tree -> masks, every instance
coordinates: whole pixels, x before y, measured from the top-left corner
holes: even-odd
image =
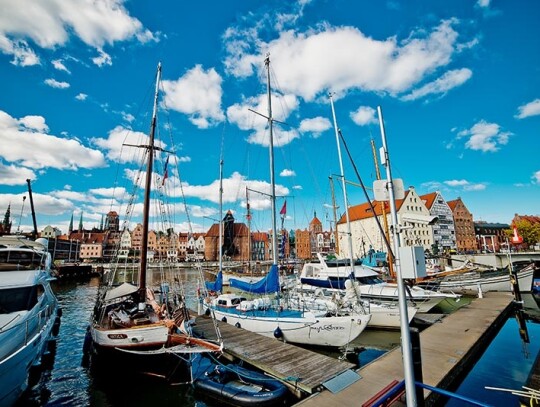
[[[523,238],[523,242],[520,247],[528,248],[534,245],[540,241],[540,224],[533,224],[525,219],[521,219],[514,223],[512,227],[516,227],[519,235]],[[508,229],[505,231],[510,243],[514,233],[513,229]]]

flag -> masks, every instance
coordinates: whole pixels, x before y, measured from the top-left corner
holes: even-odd
[[[285,201],[280,211],[280,215],[283,217],[285,217],[286,213],[286,201]]]
[[[168,168],[169,156],[167,156],[167,157],[164,168],[164,172],[162,180],[162,186],[164,185],[165,181],[168,177]]]

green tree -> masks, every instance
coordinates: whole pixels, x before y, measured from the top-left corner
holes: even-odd
[[[526,248],[528,248],[534,245],[540,241],[540,224],[532,224],[528,221],[522,219],[515,223],[514,225],[517,229],[519,235],[523,238],[523,243],[519,246]],[[508,237],[510,242],[514,234],[513,229],[509,229],[505,231]]]

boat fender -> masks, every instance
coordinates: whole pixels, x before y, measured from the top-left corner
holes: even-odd
[[[241,328],[241,324],[238,322],[236,322],[235,325],[235,327],[240,328]]]
[[[274,330],[273,334],[275,338],[279,339],[283,338],[283,333],[279,326]]]
[[[205,312],[205,314],[206,316],[210,316],[210,310],[208,307]]]
[[[225,317],[223,317],[221,321],[226,323],[227,322],[227,318]]]
[[[57,312],[57,316],[60,317],[62,316],[63,311],[61,307],[58,307]]]

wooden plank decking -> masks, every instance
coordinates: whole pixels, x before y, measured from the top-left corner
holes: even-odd
[[[506,316],[513,297],[510,293],[485,293],[483,299],[475,299],[467,306],[462,308],[426,329],[421,334],[421,353],[423,372],[423,382],[429,385],[443,388],[465,369],[477,353],[486,346],[485,339],[494,334]],[[334,407],[342,407],[350,404],[353,399],[355,405],[359,406],[387,385],[393,380],[400,381],[404,379],[401,349],[396,348],[357,371],[363,378],[337,393],[323,391],[315,394],[297,404],[303,407],[317,406]],[[427,390],[425,394],[427,398],[430,394]],[[428,398],[426,405],[431,404]]]
[[[330,357],[270,338],[221,322],[217,322],[224,344],[224,352],[233,357],[244,361],[287,383],[292,386],[310,394],[320,391],[323,383],[354,367],[351,363]],[[194,328],[196,333],[208,339],[216,339],[216,333],[211,318],[204,316],[198,316]]]

